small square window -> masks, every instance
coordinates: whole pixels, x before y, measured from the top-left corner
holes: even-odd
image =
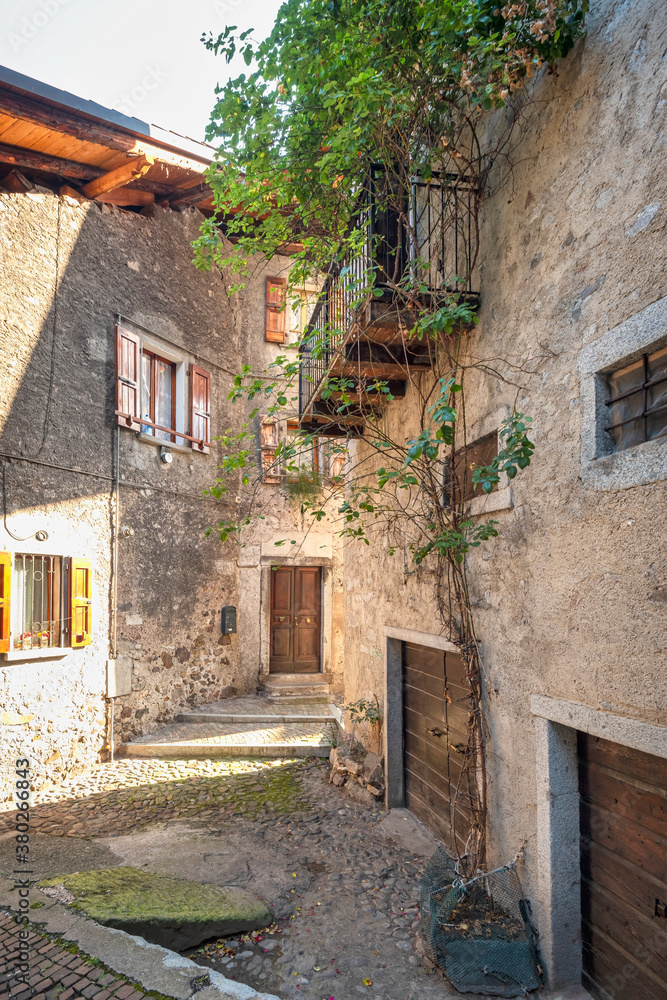
[[[489,466],[498,453],[498,432],[494,431],[461,448],[454,453],[453,471],[450,461],[445,462],[444,491],[444,506],[457,505],[461,502],[467,502],[483,494],[480,486],[475,487],[472,476],[475,469]],[[493,491],[497,489],[498,484],[494,484]]]
[[[614,372],[608,376],[609,399],[605,402],[609,412],[609,419],[605,429],[611,438],[613,451],[621,451],[663,436],[667,433],[667,347],[653,353],[642,355],[641,359]]]

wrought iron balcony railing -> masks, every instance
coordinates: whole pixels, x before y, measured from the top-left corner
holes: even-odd
[[[394,193],[385,172],[378,168],[372,172],[362,209],[351,225],[361,233],[361,247],[356,255],[332,265],[309,320],[300,359],[299,398],[301,416],[307,413],[334,361],[346,344],[362,334],[372,339],[372,326],[382,326],[381,312],[396,304],[452,296],[475,305],[478,299],[477,280],[478,237],[476,187],[471,181],[459,175],[436,174],[428,181],[414,180],[408,192]]]

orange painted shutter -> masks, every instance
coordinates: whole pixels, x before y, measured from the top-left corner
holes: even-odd
[[[91,643],[92,570],[90,559],[70,558],[70,643],[71,647],[81,647]]]
[[[11,583],[11,554],[8,552],[0,552],[0,652],[10,652],[10,605]]]
[[[211,400],[210,383],[211,377],[209,372],[193,364],[190,367],[190,394],[191,408],[190,435],[198,440],[191,443],[192,448],[205,453],[210,453],[210,404]]]
[[[278,422],[274,420],[264,420],[260,426],[260,443],[262,482],[266,484],[279,484],[281,480],[281,470],[276,461],[275,455],[279,442],[279,433]]]
[[[130,330],[116,324],[115,332],[116,344],[115,348],[116,358],[116,420],[120,425],[140,429],[140,406],[141,353],[140,338]]]
[[[265,337],[267,342],[285,343],[285,332],[286,312],[285,305],[286,279],[267,277],[266,282],[266,304]]]

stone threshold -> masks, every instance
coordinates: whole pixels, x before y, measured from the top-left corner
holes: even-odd
[[[44,901],[44,906],[30,913],[31,923],[37,932],[44,931],[76,944],[85,955],[98,960],[119,974],[141,984],[144,990],[180,1000],[281,1000],[276,995],[258,992],[248,985],[228,979],[220,973],[205,968],[171,950],[116,929],[103,926],[83,916],[79,912],[59,903],[33,889],[30,894]],[[0,909],[16,914],[18,908],[18,895],[9,879],[0,877]],[[201,984],[202,976],[208,974],[208,984]]]

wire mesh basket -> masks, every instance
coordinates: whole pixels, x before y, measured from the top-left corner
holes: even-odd
[[[439,848],[430,860],[424,873],[421,888],[422,929],[432,957],[460,992],[479,992],[502,997],[524,996],[543,984],[543,971],[533,926],[530,920],[528,902],[524,897],[514,863],[465,881],[458,875],[454,862]]]

